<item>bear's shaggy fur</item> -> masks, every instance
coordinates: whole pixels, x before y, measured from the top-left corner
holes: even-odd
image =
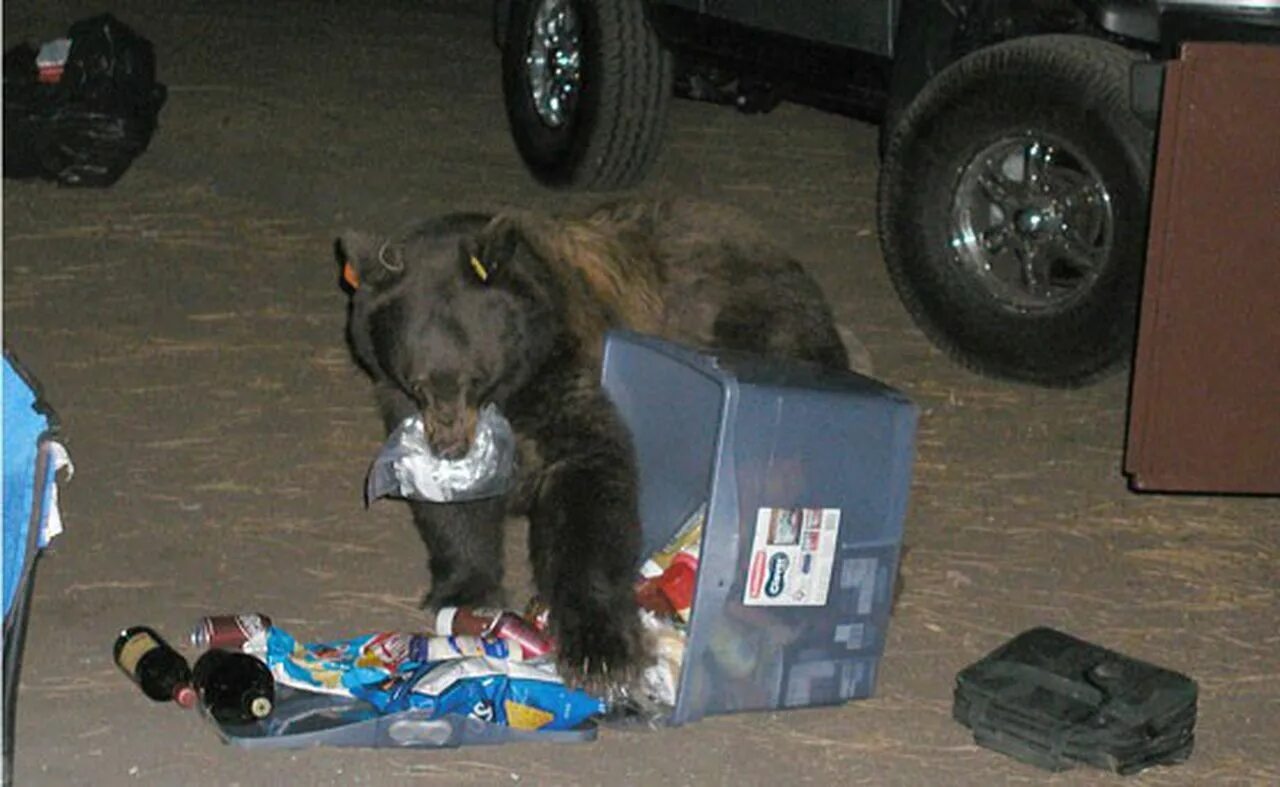
[[[736,211],[699,202],[632,202],[611,204],[576,218],[512,211],[496,215],[454,214],[431,220],[389,240],[351,232],[339,239],[339,259],[352,265],[359,281],[350,298],[347,337],[355,359],[371,378],[387,429],[416,411],[422,413],[433,448],[449,457],[465,452],[478,408],[491,401],[503,411],[517,432],[522,480],[507,498],[452,504],[411,503],[413,518],[428,549],[432,583],[427,606],[501,602],[503,519],[508,511],[529,515],[531,558],[537,591],[550,605],[562,674],[573,683],[606,690],[629,681],[648,659],[632,590],[639,549],[636,470],[629,436],[598,383],[604,332],[617,325],[691,344],[792,357],[839,369],[850,368],[847,353],[821,291],[792,256]]]

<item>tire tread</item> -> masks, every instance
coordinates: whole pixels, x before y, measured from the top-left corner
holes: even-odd
[[[603,40],[601,56],[604,84],[596,121],[576,186],[586,189],[613,189],[629,187],[639,182],[652,164],[660,148],[670,99],[671,59],[648,25],[643,4],[634,0],[596,0]]]

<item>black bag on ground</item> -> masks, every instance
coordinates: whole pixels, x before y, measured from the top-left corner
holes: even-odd
[[[4,176],[15,178],[43,177],[70,186],[108,186],[115,182],[149,143],[166,96],[165,87],[155,81],[155,58],[152,44],[108,13],[74,23],[66,34],[72,42],[59,81],[50,85],[39,81],[34,48],[23,44],[4,53]]]
[[[1035,628],[1023,633],[957,674],[952,717],[973,731],[975,743],[1045,769],[1059,772],[1083,763],[1127,775],[1152,765],[1185,762],[1193,749],[1198,686],[1187,676],[1139,661],[1048,628]]]

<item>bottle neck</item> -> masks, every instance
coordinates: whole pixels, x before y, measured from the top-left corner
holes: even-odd
[[[270,713],[272,709],[272,703],[270,699],[264,696],[257,696],[249,704],[249,712],[254,718],[261,719],[267,717]]]

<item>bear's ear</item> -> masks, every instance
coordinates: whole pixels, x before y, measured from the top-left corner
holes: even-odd
[[[341,281],[351,292],[368,284],[381,285],[399,276],[404,270],[402,251],[400,247],[368,233],[353,231],[342,232],[335,244],[335,255],[341,271]]]
[[[511,223],[502,221],[495,221],[475,236],[465,237],[460,244],[460,262],[464,270],[464,274],[487,285],[501,280],[504,273],[510,269],[521,246],[523,239],[521,231]]]

